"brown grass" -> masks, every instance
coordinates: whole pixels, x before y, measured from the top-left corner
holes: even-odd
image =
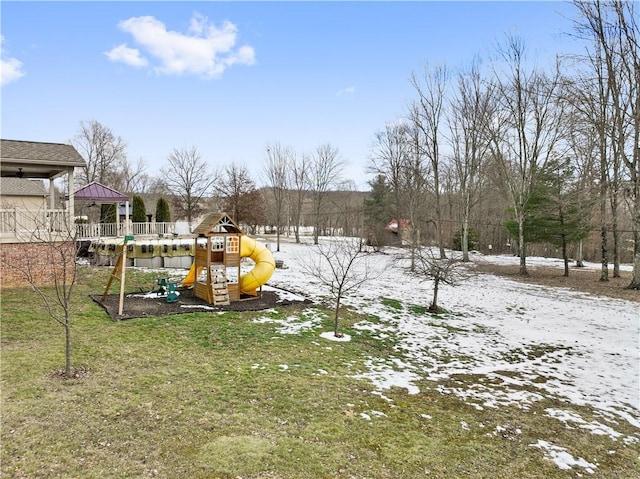
[[[640,290],[624,289],[631,283],[631,272],[623,271],[620,277],[614,278],[611,268],[609,272],[609,281],[600,281],[600,270],[572,267],[570,269],[568,277],[563,277],[563,267],[538,266],[528,265],[527,269],[530,275],[526,276],[519,275],[519,265],[502,265],[487,263],[477,263],[474,268],[478,273],[488,273],[506,277],[513,280],[553,287],[562,287],[590,294],[631,301],[640,302]]]

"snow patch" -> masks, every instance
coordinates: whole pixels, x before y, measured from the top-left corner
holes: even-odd
[[[531,447],[536,447],[541,449],[546,452],[546,457],[553,461],[561,470],[570,470],[575,466],[583,468],[588,473],[593,474],[597,468],[597,465],[588,462],[584,459],[580,457],[576,459],[564,448],[558,446],[543,440],[538,440],[537,444],[530,444]]]

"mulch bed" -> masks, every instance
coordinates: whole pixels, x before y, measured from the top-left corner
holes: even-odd
[[[251,311],[264,310],[280,306],[300,305],[305,307],[313,303],[309,300],[293,301],[281,297],[276,290],[263,291],[260,297],[233,302],[229,305],[210,305],[193,295],[193,289],[182,289],[177,303],[168,303],[165,296],[147,298],[134,294],[125,295],[122,315],[118,315],[119,294],[109,294],[103,302],[100,294],[89,295],[95,302],[102,306],[113,320],[122,320],[145,317],[155,317],[201,311],[214,313],[222,311]],[[588,269],[572,267],[569,276],[564,278],[562,268],[535,266],[528,266],[529,276],[520,276],[518,265],[499,265],[488,263],[477,263],[472,267],[476,272],[494,274],[518,281],[554,287],[563,287],[595,295],[632,301],[640,303],[640,291],[625,289],[631,279],[631,272],[622,272],[620,278],[613,278],[611,271],[607,282],[600,281],[600,272]]]
[[[122,315],[118,315],[119,303],[119,294],[110,294],[102,301],[102,294],[93,294],[89,296],[103,308],[114,321],[146,317],[155,317],[196,312],[204,312],[215,313],[223,311],[251,311],[264,310],[277,307],[296,305],[308,306],[313,303],[309,300],[297,301],[282,298],[277,291],[263,291],[259,297],[232,302],[228,305],[210,305],[193,294],[193,289],[182,289],[177,302],[172,303],[166,302],[166,296],[160,295],[154,295],[147,297],[141,294],[125,294]]]

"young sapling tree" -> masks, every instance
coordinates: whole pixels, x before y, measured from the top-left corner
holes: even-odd
[[[466,270],[463,268],[464,264],[460,258],[453,257],[443,258],[437,257],[430,248],[425,247],[421,247],[416,250],[413,270],[408,271],[419,278],[433,280],[433,295],[428,310],[433,313],[440,313],[441,309],[438,304],[438,296],[440,285],[443,284],[454,286],[467,277]]]
[[[79,249],[73,225],[67,221],[66,215],[51,217],[34,213],[33,217],[25,218],[25,224],[21,229],[27,236],[25,243],[31,247],[30,253],[19,261],[3,258],[3,266],[18,272],[39,298],[47,314],[63,327],[65,336],[65,366],[62,375],[66,378],[77,377],[78,371],[72,367],[72,349],[71,330],[73,314],[76,307],[74,300],[74,291],[78,278],[77,258]]]
[[[372,277],[372,269],[368,261],[370,254],[363,249],[364,241],[360,238],[341,238],[328,242],[315,245],[316,254],[311,255],[301,260],[302,269],[320,281],[321,285],[327,287],[334,302],[334,337],[340,337],[344,336],[339,331],[339,321],[341,301],[346,294],[355,292]]]

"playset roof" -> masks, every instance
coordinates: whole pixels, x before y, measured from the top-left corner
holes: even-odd
[[[243,233],[239,226],[233,221],[229,215],[223,212],[224,213],[211,213],[206,216],[198,226],[192,232],[197,235],[209,236],[214,234],[227,233],[233,233],[242,235]]]

